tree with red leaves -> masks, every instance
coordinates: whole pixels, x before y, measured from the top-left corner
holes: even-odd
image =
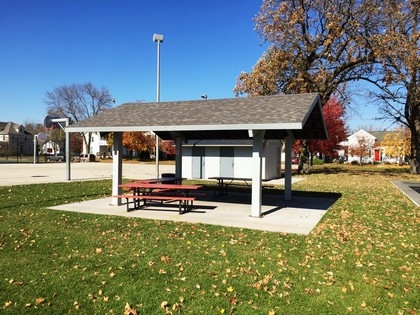
[[[343,105],[336,97],[332,97],[326,104],[323,108],[323,113],[326,126],[328,134],[328,140],[312,140],[310,144],[310,151],[312,156],[318,153],[328,157],[337,157],[337,151],[339,148],[339,143],[347,139],[346,129],[344,119],[345,110]]]
[[[311,140],[309,146],[309,150],[311,154],[311,161],[313,156],[317,154],[321,154],[325,157],[337,157],[337,151],[339,148],[339,143],[347,139],[346,129],[344,119],[345,110],[343,105],[336,97],[332,97],[325,105],[323,108],[323,113],[327,131],[328,133],[328,140]],[[294,144],[294,151],[299,153],[302,149],[301,139]]]

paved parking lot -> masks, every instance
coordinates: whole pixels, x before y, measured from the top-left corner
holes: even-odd
[[[40,183],[67,182],[66,173],[66,163],[58,163],[52,162],[50,163],[29,164],[25,163],[0,164],[0,185],[4,186],[25,184]],[[87,162],[85,163],[71,163],[71,181],[108,179],[112,179],[112,163],[106,162]],[[155,164],[129,163],[123,163],[123,178],[147,178],[156,177],[156,168]],[[174,173],[175,169],[175,165],[162,165],[159,166],[160,173]]]

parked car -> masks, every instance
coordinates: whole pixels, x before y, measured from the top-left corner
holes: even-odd
[[[46,157],[46,161],[50,162],[53,161],[60,162],[65,161],[65,157],[64,154],[58,153],[54,154],[47,154]]]

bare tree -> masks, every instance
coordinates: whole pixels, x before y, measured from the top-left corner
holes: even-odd
[[[54,88],[54,90],[46,93],[45,98],[48,113],[62,117],[67,117],[73,122],[78,122],[98,114],[112,107],[114,101],[108,89],[104,87],[100,89],[96,87],[91,83],[86,83],[80,84],[65,85]],[[91,133],[83,133],[83,140],[87,148],[90,148],[91,137]]]

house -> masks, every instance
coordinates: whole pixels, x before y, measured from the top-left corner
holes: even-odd
[[[247,139],[237,140],[191,140],[183,145],[183,151],[182,162],[183,166],[182,173],[182,177],[187,178],[206,179],[212,177],[229,177],[252,178],[252,140]],[[262,161],[262,179],[265,180],[279,178],[281,174],[280,164],[281,160],[281,140],[267,140],[263,146]]]
[[[347,160],[350,164],[352,162],[363,163],[373,163],[388,162],[392,161],[392,158],[386,154],[386,148],[383,144],[384,139],[387,134],[391,134],[396,132],[382,131],[367,131],[360,129],[354,133],[349,136],[346,141],[340,143],[343,149],[339,151],[339,155],[343,156],[347,156]]]
[[[8,122],[0,122],[0,155],[5,156],[11,156],[32,155],[34,151],[34,135],[26,131],[23,125],[20,125],[10,121]]]
[[[85,142],[83,142],[83,152],[87,154],[93,154],[97,156],[98,157],[107,157],[111,155],[111,154],[108,142],[106,139],[102,138],[100,133],[98,132],[92,132],[90,136],[91,138],[90,146],[88,149]]]

